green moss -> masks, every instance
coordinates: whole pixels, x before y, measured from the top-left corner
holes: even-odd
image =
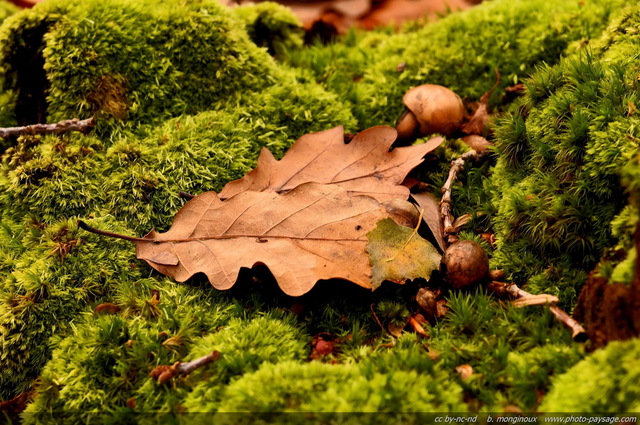
[[[272,87],[251,98],[251,105],[234,98],[225,110],[213,110],[196,115],[172,119],[140,136],[130,134],[108,141],[91,136],[73,135],[23,138],[5,152],[0,173],[0,184],[3,188],[0,202],[6,206],[4,214],[19,217],[30,211],[38,211],[38,219],[47,223],[71,216],[112,216],[134,226],[138,232],[147,232],[151,227],[166,228],[183,202],[178,196],[179,191],[198,193],[209,190],[219,190],[229,181],[239,178],[254,167],[260,148],[266,147],[279,157],[302,134],[354,122],[350,112],[336,103],[336,97],[316,86],[300,82],[292,74],[283,85]]]
[[[250,38],[257,46],[267,48],[268,52],[277,57],[281,56],[284,50],[289,49],[296,49],[302,47],[303,35],[302,25],[299,20],[290,9],[277,3],[268,2],[239,6],[233,9],[233,13],[246,25],[246,30]]]
[[[590,356],[577,364],[566,373],[554,379],[552,388],[541,404],[540,410],[548,412],[576,412],[595,413],[636,411],[640,394],[637,383],[640,378],[640,370],[637,360],[640,355],[640,339],[634,339],[623,342],[612,342],[606,347],[595,352]]]
[[[217,298],[215,293],[204,293],[198,289],[176,284],[167,280],[143,279],[132,281],[120,286],[108,300],[122,306],[121,312],[114,315],[101,315],[87,312],[77,318],[66,339],[62,340],[52,355],[52,359],[40,376],[37,399],[24,415],[25,423],[34,423],[55,417],[57,421],[65,416],[69,421],[80,422],[90,419],[108,418],[134,411],[173,411],[189,389],[183,379],[177,379],[171,388],[158,385],[148,376],[151,369],[158,365],[170,364],[184,357],[202,334],[214,331],[228,322],[235,307]],[[132,398],[137,407],[133,409],[126,403]],[[151,290],[158,291],[159,297],[152,297]]]
[[[493,85],[495,79],[494,68],[500,72],[503,80],[492,101],[497,102],[497,95],[505,87],[521,81],[543,62],[554,64],[571,44],[598,36],[616,9],[625,4],[621,1],[567,2],[553,2],[521,0],[508,2],[490,1],[461,14],[452,14],[434,23],[420,27],[410,26],[407,31],[397,35],[381,33],[367,34],[351,34],[344,40],[325,46],[315,45],[303,51],[293,50],[286,60],[294,66],[309,69],[317,81],[339,94],[344,101],[351,104],[361,129],[380,124],[394,125],[402,111],[402,96],[412,86],[428,83],[445,85],[463,97],[476,100]],[[402,72],[397,69],[403,63]]]
[[[432,377],[427,374],[419,374],[414,370],[386,370],[382,373],[370,371],[363,372],[356,364],[335,365],[313,362],[306,364],[287,362],[280,362],[276,364],[266,364],[252,374],[248,374],[230,384],[225,391],[218,412],[403,412],[454,411],[466,410],[460,400],[461,390],[456,384],[441,380],[447,375],[434,371]],[[282,415],[277,417],[278,421],[299,420],[298,416]],[[247,421],[259,419],[260,415],[246,417]],[[386,418],[382,414],[380,423],[386,423]],[[222,419],[230,417],[221,414]]]
[[[86,2],[79,4],[60,1],[47,2],[13,16],[3,26],[0,36],[2,43],[0,78],[5,90],[16,95],[15,118],[18,122],[55,121],[76,117],[97,116],[100,130],[119,128],[125,123],[149,123],[186,113],[195,113],[209,108],[231,94],[265,88],[278,81],[275,63],[267,54],[252,43],[243,29],[223,6],[213,1],[173,2],[112,0]]]
[[[472,410],[497,411],[514,404],[527,411],[534,410],[537,404],[536,391],[545,392],[549,386],[549,376],[561,373],[582,358],[581,348],[570,340],[570,336],[562,326],[556,322],[549,310],[538,308],[517,308],[494,299],[481,290],[468,293],[454,293],[449,298],[449,311],[442,321],[427,330],[431,336],[429,346],[439,354],[444,370],[454,371],[457,366],[470,365],[474,374],[467,380],[460,380]]]
[[[14,14],[19,10],[14,4],[4,0],[0,2],[0,22],[5,20],[8,17]]]
[[[3,236],[9,238],[1,244],[13,250],[10,257],[4,257],[3,266],[4,271],[0,285],[0,343],[3,349],[0,355],[0,398],[7,399],[30,388],[39,370],[49,358],[51,351],[48,341],[53,335],[64,335],[77,314],[115,289],[123,275],[135,279],[142,270],[130,268],[131,258],[121,252],[127,247],[119,241],[107,241],[106,245],[93,236],[80,235],[73,221],[63,221],[49,225],[30,220],[23,226],[5,224]],[[103,226],[114,223],[107,220],[96,220],[95,224]]]
[[[640,146],[636,138],[638,118],[629,108],[638,101],[638,83],[636,77],[640,62],[625,53],[632,46],[637,46],[640,40],[637,36],[614,37],[616,41],[606,44],[602,41],[615,34],[617,26],[613,24],[594,50],[578,53],[562,60],[554,67],[544,66],[527,81],[527,93],[511,114],[497,123],[496,142],[500,155],[492,177],[494,200],[497,212],[493,220],[498,241],[498,250],[494,256],[494,264],[512,273],[512,277],[522,281],[529,281],[531,290],[560,294],[565,306],[571,306],[589,270],[598,262],[605,248],[613,244],[610,223],[626,204],[620,184],[621,170]],[[633,9],[618,20],[627,21],[637,13]]]

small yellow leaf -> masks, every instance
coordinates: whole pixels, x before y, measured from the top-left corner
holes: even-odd
[[[414,233],[413,229],[399,225],[390,219],[384,219],[379,221],[374,229],[367,233],[368,244],[367,249],[372,267],[372,288],[377,288],[384,280],[401,283],[408,279],[422,278],[429,280],[433,271],[439,269],[441,256],[433,245],[418,235]]]

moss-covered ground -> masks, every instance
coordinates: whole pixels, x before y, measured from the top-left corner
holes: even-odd
[[[322,282],[301,298],[286,297],[262,270],[245,271],[233,289],[221,293],[199,278],[180,284],[152,271],[127,242],[96,236],[76,228],[78,218],[98,228],[133,235],[166,230],[183,202],[178,193],[217,190],[252,169],[262,146],[280,157],[300,135],[341,125],[352,133],[380,124],[394,125],[403,110],[402,95],[410,88],[423,83],[443,84],[472,102],[493,86],[497,69],[502,78],[489,103],[498,115],[493,125],[495,150],[485,165],[465,169],[453,191],[455,215],[473,215],[459,236],[483,242],[493,265],[530,292],[558,294],[563,308],[571,312],[590,271],[628,286],[637,274],[633,236],[639,212],[640,134],[640,8],[622,0],[494,0],[430,23],[415,22],[397,31],[352,32],[328,44],[303,45],[298,21],[284,8],[270,3],[227,10],[214,1],[50,0],[20,13],[0,1],[0,127],[96,116],[99,125],[90,135],[26,136],[0,141],[0,401],[31,391],[23,422],[113,423],[194,420],[183,413],[208,412],[220,421],[300,421],[303,417],[272,412],[386,412],[390,415],[366,417],[373,422],[425,423],[415,412],[639,411],[639,341],[615,342],[591,355],[544,307],[517,308],[480,288],[446,293],[450,312],[427,327],[428,339],[409,331],[394,337],[385,328],[419,311],[413,298],[421,282],[385,284],[373,293],[345,282]],[[447,175],[450,160],[467,149],[452,137],[418,173],[436,193]],[[197,358],[218,350],[221,359],[188,375],[160,385],[148,375],[154,367]],[[325,356],[311,355],[319,334],[330,340],[334,349]],[[515,100],[503,96],[504,88],[524,82],[525,95]],[[95,313],[95,307],[108,302],[121,307],[115,314]],[[474,374],[464,380],[455,368],[470,364]],[[492,247],[478,235],[489,231],[497,237]],[[250,417],[223,414],[240,411],[256,412]]]

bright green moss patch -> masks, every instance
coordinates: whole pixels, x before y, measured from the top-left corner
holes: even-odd
[[[0,397],[6,399],[29,388],[38,371],[50,357],[51,351],[48,339],[57,334],[65,334],[76,315],[115,289],[123,276],[134,280],[142,270],[131,267],[131,258],[120,253],[127,246],[120,241],[108,241],[105,245],[92,236],[79,235],[74,221],[62,221],[49,226],[33,221],[29,221],[24,224],[10,227],[6,223],[2,246],[13,250],[3,263],[3,274],[0,283],[0,321],[0,342],[3,348],[0,354]],[[110,220],[95,220],[96,224],[107,225]]]
[[[38,220],[49,222],[72,216],[110,215],[136,228],[138,233],[149,231],[151,227],[166,228],[184,201],[177,198],[180,191],[197,194],[209,190],[219,191],[227,182],[241,177],[254,167],[260,148],[265,147],[279,157],[302,134],[354,122],[350,112],[336,102],[335,96],[314,85],[297,81],[293,75],[280,85],[272,87],[252,97],[250,105],[238,98],[229,98],[230,103],[225,110],[213,110],[193,116],[184,116],[170,120],[137,137],[129,133],[114,140],[71,134],[60,137],[31,137],[19,138],[16,145],[8,149],[3,157],[0,185],[3,189],[0,200],[6,206],[4,214],[20,218],[27,211],[37,211]]]
[[[612,342],[606,348],[598,350],[589,357],[577,364],[565,374],[554,379],[551,390],[541,405],[541,410],[551,412],[637,412],[640,393],[637,383],[640,378],[640,366],[637,360],[640,355],[640,339],[634,339],[624,342]]]
[[[543,391],[548,387],[551,376],[562,373],[582,357],[580,346],[571,342],[570,336],[563,327],[554,320],[550,312],[543,308],[516,308],[497,301],[480,290],[467,294],[457,293],[448,298],[450,310],[441,322],[431,328],[429,346],[439,354],[444,368],[450,371],[461,365],[470,365],[475,373],[467,381],[461,381],[473,410],[497,411],[514,404],[524,410],[535,410],[538,401],[535,395],[537,391]]]
[[[276,66],[270,57],[253,43],[227,10],[215,1],[203,1],[186,3],[149,1],[133,2],[118,0],[78,4],[54,0],[15,15],[4,25],[2,35],[2,67],[0,75],[4,88],[15,95],[15,118],[18,123],[32,123],[40,120],[55,121],[72,117],[97,116],[101,129],[118,127],[125,123],[147,123],[186,113],[194,113],[208,109],[222,98],[237,92],[257,90],[270,86],[278,80]]]

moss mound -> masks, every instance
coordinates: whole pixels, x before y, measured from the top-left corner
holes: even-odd
[[[550,292],[559,294],[567,307],[573,305],[586,274],[597,264],[606,248],[613,244],[611,222],[628,202],[620,183],[622,170],[639,148],[637,128],[639,119],[635,111],[640,85],[637,78],[640,62],[628,52],[637,48],[640,38],[628,29],[640,23],[637,9],[632,9],[615,21],[593,47],[561,60],[557,66],[542,65],[527,82],[527,93],[511,112],[497,123],[496,144],[500,154],[490,182],[495,185],[494,204],[497,209],[494,221],[499,247],[494,256],[494,265],[508,269],[516,280],[527,281],[534,292]]]
[[[554,380],[551,390],[541,405],[542,411],[555,412],[637,412],[640,405],[640,391],[636,383],[640,377],[640,370],[637,360],[640,353],[640,339],[634,339],[623,342],[612,342],[605,348],[597,351],[571,368],[568,372]]]
[[[499,240],[491,261],[533,291],[557,292],[570,310],[587,274],[608,250],[631,251],[638,208],[637,60],[639,8],[620,9],[622,1],[561,2],[496,0],[432,23],[416,23],[399,32],[352,33],[328,45],[302,46],[298,22],[286,9],[269,3],[226,10],[215,2],[92,0],[78,3],[50,0],[7,18],[0,28],[0,125],[13,125],[96,115],[100,126],[91,135],[27,136],[3,141],[0,179],[0,399],[7,399],[36,388],[22,421],[39,424],[62,417],[69,422],[141,423],[159,421],[149,412],[161,412],[163,420],[181,421],[185,412],[215,412],[220,421],[298,420],[300,416],[273,416],[267,412],[387,412],[378,421],[425,421],[408,413],[435,411],[497,411],[515,407],[529,411],[541,408],[539,395],[570,382],[570,368],[586,356],[546,308],[516,309],[481,290],[448,294],[450,311],[443,319],[427,327],[428,341],[408,332],[396,339],[378,326],[398,325],[418,309],[411,300],[419,284],[384,285],[373,294],[341,282],[324,282],[299,299],[285,297],[261,270],[245,271],[232,291],[218,292],[198,279],[179,285],[153,272],[136,258],[130,245],[77,230],[77,218],[100,228],[133,235],[166,230],[183,201],[177,193],[216,190],[254,167],[260,149],[267,147],[279,158],[300,135],[340,125],[353,132],[377,124],[393,124],[402,110],[401,96],[409,87],[427,82],[446,85],[472,100],[492,86],[497,68],[503,79],[491,102],[506,112],[497,124],[495,163],[462,173],[463,184],[455,187],[456,215],[479,212],[461,237],[480,240],[472,230],[495,230]],[[157,366],[192,360],[214,350],[221,352],[221,359],[188,375],[160,385],[148,375]],[[424,172],[431,185],[442,185],[450,158],[465,149],[453,140],[436,152],[440,164]],[[504,87],[525,80],[527,93],[513,105],[497,95]],[[629,261],[615,257],[611,276],[635,276]],[[606,354],[626,362],[635,345],[616,344]],[[319,357],[315,348],[319,334],[331,340],[333,349]],[[623,367],[611,371],[611,383],[634,385],[620,377]],[[470,368],[474,373],[466,380],[455,369]],[[233,411],[256,411],[256,416],[231,416]],[[598,353],[576,367],[601,360]]]

